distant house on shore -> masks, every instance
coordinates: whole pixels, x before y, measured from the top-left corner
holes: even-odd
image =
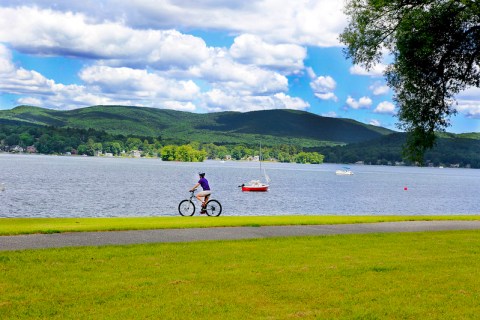
[[[36,147],[32,145],[33,146],[27,146],[26,152],[29,153],[37,153],[37,151]]]
[[[132,150],[130,153],[131,156],[135,158],[140,158],[141,156],[141,151],[137,150]]]
[[[18,145],[17,145],[10,147],[10,152],[16,153],[20,153],[24,152],[24,148]]]

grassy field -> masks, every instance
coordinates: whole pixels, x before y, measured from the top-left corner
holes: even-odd
[[[0,319],[243,319],[477,319],[480,312],[480,276],[480,231],[455,231],[451,232],[403,233],[287,238],[252,240],[73,248],[0,252]]]
[[[248,217],[244,216],[230,217],[218,217],[212,218],[203,216],[185,217],[164,217],[120,218],[10,218],[0,219],[0,235],[16,235],[21,234],[75,232],[94,231],[141,230],[149,229],[219,227],[293,225],[301,225],[359,223],[387,222],[419,220],[423,221],[440,220],[480,220],[480,216],[471,215],[467,216],[300,216],[258,216]]]

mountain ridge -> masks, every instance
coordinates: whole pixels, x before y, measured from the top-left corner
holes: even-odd
[[[62,111],[30,106],[19,106],[9,110],[0,111],[0,120],[29,124],[87,129],[91,128],[117,134],[151,136],[172,139],[219,143],[237,143],[241,141],[253,139],[257,140],[263,137],[272,142],[285,143],[289,141],[302,142],[310,146],[330,144],[346,144],[371,140],[395,132],[391,130],[366,124],[350,119],[324,117],[309,112],[284,109],[253,111],[243,113],[230,111],[213,113],[197,113],[144,107],[128,106],[94,106],[72,110]]]

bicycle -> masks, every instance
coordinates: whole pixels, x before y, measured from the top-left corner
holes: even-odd
[[[195,212],[195,205],[193,201],[191,200],[195,197],[194,196],[196,190],[192,190],[194,191],[190,191],[191,194],[189,199],[182,200],[179,204],[178,208],[180,215],[185,216],[192,216]],[[219,201],[215,200],[211,199],[213,200],[208,200],[205,207],[206,214],[209,216],[219,216],[222,212],[222,207]]]

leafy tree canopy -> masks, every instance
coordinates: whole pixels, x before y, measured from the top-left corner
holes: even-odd
[[[435,142],[435,131],[444,131],[450,124],[450,116],[456,113],[454,96],[468,87],[480,87],[480,2],[475,0],[347,0],[345,11],[350,18],[349,24],[340,36],[340,41],[346,44],[345,55],[355,63],[370,68],[381,59],[382,53],[389,51],[393,57],[393,62],[386,70],[386,78],[388,85],[395,90],[394,100],[399,108],[398,114],[399,122],[398,127],[409,133],[404,150],[407,156],[414,161],[423,162],[423,156],[426,150],[432,148]]]

